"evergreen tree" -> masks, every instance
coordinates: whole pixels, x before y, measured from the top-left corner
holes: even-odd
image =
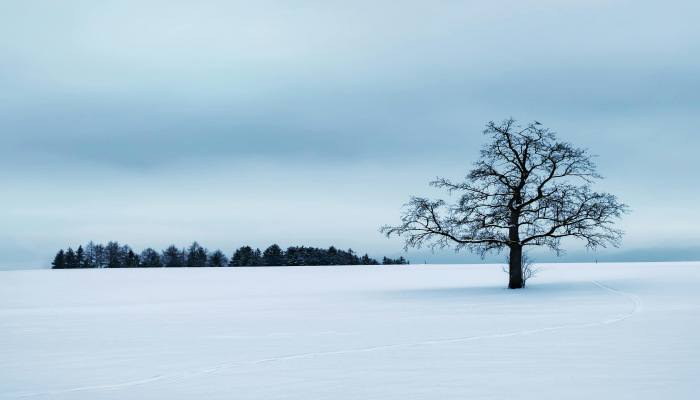
[[[303,265],[317,266],[326,264],[325,263],[326,254],[325,256],[325,250],[311,247],[305,249],[305,254],[299,258],[299,262]],[[304,247],[301,248],[304,249]]]
[[[128,268],[129,263],[133,264],[134,260],[129,260],[131,252],[132,256],[139,257],[135,254],[130,246],[125,244],[125,245],[119,247],[118,254],[118,261],[121,268]],[[136,260],[136,264],[138,264],[138,260]]]
[[[65,267],[65,254],[63,250],[61,249],[56,255],[54,260],[52,263],[52,269],[64,269]]]
[[[382,265],[401,265],[408,264],[410,263],[401,256],[397,259],[393,259],[386,257],[384,257],[382,261]]]
[[[76,252],[77,266],[77,268],[84,268],[86,267],[85,263],[85,259],[84,250],[82,246],[83,245],[80,245]]]
[[[298,248],[296,247],[288,247],[285,254],[285,265],[288,266],[296,266],[301,265],[299,258],[298,252]]]
[[[141,254],[139,258],[140,263],[139,266],[146,268],[158,268],[164,266],[160,255],[157,251],[151,248],[146,248]]]
[[[251,266],[260,265],[262,261],[260,251],[260,249],[254,250],[249,246],[244,246],[236,250],[229,264],[231,266]]]
[[[197,264],[199,264],[196,266],[206,267],[208,262],[209,253],[208,249],[204,248],[200,246],[196,254],[196,259],[198,260]]]
[[[191,245],[188,250],[187,257],[187,267],[204,267],[207,265],[208,251],[201,246],[195,241]]]
[[[74,251],[73,249],[69,247],[65,254],[65,265],[64,263],[65,268],[74,269],[78,267],[77,259]]]
[[[229,267],[237,267],[242,266],[241,261],[242,263],[242,249],[244,248],[238,248],[234,253],[229,263]]]
[[[183,267],[186,267],[187,265],[187,253],[185,248],[182,248],[179,253],[179,261]]]
[[[284,253],[282,249],[277,244],[273,244],[264,251],[262,255],[262,265],[269,266],[280,266],[284,265]]]
[[[369,257],[368,254],[366,254],[360,258],[360,261],[361,265],[379,265],[379,262]]]
[[[347,253],[348,255],[348,262],[345,264],[350,265],[359,265],[360,263],[360,259],[352,249],[348,249]]]
[[[223,267],[227,266],[228,262],[227,258],[222,251],[217,249],[218,250],[213,251],[209,257],[207,265],[211,267]]]
[[[123,267],[128,268],[135,268],[139,267],[139,256],[133,252],[133,251],[130,247],[127,252],[126,257],[123,264]]]
[[[339,259],[339,255],[337,250],[334,246],[330,246],[327,252],[327,260],[326,265],[338,265],[340,264]]]
[[[302,246],[297,248],[297,265],[303,266],[308,265],[310,265],[312,257],[312,254],[315,249],[311,247],[308,247]]]
[[[251,257],[249,260],[249,266],[262,266],[262,253],[260,249],[256,247],[255,251],[252,252]]]
[[[185,265],[183,258],[183,253],[174,245],[172,245],[162,252],[162,261],[165,267],[171,268],[184,267]]]

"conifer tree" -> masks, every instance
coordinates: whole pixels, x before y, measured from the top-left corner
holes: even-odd
[[[264,251],[262,255],[262,265],[269,266],[280,266],[284,265],[284,253],[282,249],[277,244],[273,244]]]
[[[140,263],[139,264],[140,267],[149,268],[159,268],[164,266],[160,255],[157,251],[151,248],[146,248],[141,254],[139,258]]]
[[[333,246],[330,246],[327,252],[327,260],[326,265],[337,265],[339,264],[338,259],[338,253],[337,249]]]
[[[229,266],[232,267],[236,267],[243,266],[242,261],[243,263],[243,251],[244,247],[237,249],[232,256],[231,261],[230,259]]]
[[[288,266],[293,266],[302,265],[299,260],[298,249],[297,247],[291,246],[287,248],[285,255],[285,265]]]
[[[84,250],[81,244],[79,247],[76,252],[77,266],[77,268],[85,268],[85,259]]]
[[[171,268],[184,267],[185,265],[183,261],[183,253],[174,245],[172,245],[162,252],[162,261],[165,267]]]
[[[201,246],[195,241],[191,245],[188,250],[187,257],[187,267],[205,267],[207,264],[208,251]]]
[[[379,262],[369,257],[368,254],[366,254],[360,258],[360,261],[361,265],[379,265]]]
[[[139,267],[139,256],[133,252],[134,251],[130,248],[129,247],[123,264],[124,269],[125,268],[135,268]]]
[[[64,269],[65,267],[65,254],[63,250],[61,249],[56,255],[54,260],[52,263],[52,269]]]
[[[70,269],[74,269],[78,267],[78,265],[76,255],[74,251],[71,247],[69,247],[65,254],[65,262],[64,267]]]
[[[249,246],[244,246],[236,250],[229,264],[231,266],[258,266],[262,265],[262,252],[258,249],[254,250]]]
[[[347,253],[348,255],[348,260],[347,265],[359,265],[360,263],[359,257],[356,254],[352,249],[348,249]]]
[[[256,248],[253,252],[250,259],[249,264],[251,266],[262,266],[262,253],[260,249]]]
[[[227,266],[228,262],[228,259],[221,250],[218,249],[213,252],[210,255],[208,260],[207,265],[211,267],[223,267]]]

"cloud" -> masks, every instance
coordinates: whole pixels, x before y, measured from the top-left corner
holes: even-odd
[[[71,157],[120,164],[156,164],[189,157],[230,154],[266,154],[272,157],[326,155],[331,159],[377,157],[377,147],[439,154],[446,150],[429,142],[447,141],[461,132],[477,132],[489,120],[515,115],[527,119],[567,118],[571,120],[625,115],[634,118],[643,113],[697,108],[699,55],[688,31],[695,23],[680,9],[622,2],[564,5],[546,1],[525,5],[520,2],[464,3],[445,2],[435,7],[412,1],[398,8],[391,2],[305,2],[292,4],[283,2],[211,2],[199,4],[171,2],[108,2],[62,5],[46,1],[41,8],[20,4],[7,7],[0,46],[4,55],[3,72],[10,90],[0,102],[0,113],[13,140],[6,153],[21,151],[47,156],[53,150]]]
[[[255,234],[261,244],[273,231],[295,245],[294,238],[320,241],[326,237],[371,249],[400,248],[400,243],[374,239],[376,226],[391,222],[408,195],[429,193],[424,184],[437,175],[460,179],[477,157],[485,123],[513,116],[524,123],[535,118],[559,133],[561,138],[591,150],[607,180],[600,185],[637,210],[625,219],[632,245],[674,241],[669,235],[678,228],[686,245],[699,238],[697,229],[681,220],[692,218],[700,189],[693,187],[700,138],[691,127],[697,125],[700,53],[696,20],[700,5],[689,0],[667,4],[622,1],[562,2],[544,1],[451,2],[330,1],[182,2],[149,1],[51,2],[6,2],[0,6],[0,129],[0,183],[4,184],[5,215],[11,220],[0,232],[33,249],[40,238],[54,247],[100,236],[134,243],[161,236],[164,242],[197,240],[216,244],[219,237],[237,238],[234,227]],[[330,231],[320,225],[305,225],[301,216],[315,210],[331,221],[335,206],[340,217]],[[300,190],[303,201],[278,201]],[[249,215],[236,215],[227,206],[237,209],[253,208]],[[73,222],[70,212],[85,214]],[[649,221],[667,228],[649,229]]]

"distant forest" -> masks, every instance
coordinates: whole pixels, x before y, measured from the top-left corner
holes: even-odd
[[[285,251],[275,243],[263,251],[246,246],[241,247],[234,252],[230,260],[221,250],[210,251],[195,242],[186,249],[172,245],[160,252],[152,248],[147,248],[137,255],[129,245],[120,245],[115,241],[111,241],[106,245],[91,242],[84,247],[80,245],[76,251],[69,247],[66,251],[62,249],[57,253],[52,264],[52,269],[107,268],[132,268],[225,267],[282,266],[354,265],[385,265],[408,264],[409,262],[402,257],[395,259],[384,257],[381,263],[367,255],[359,256],[351,249],[340,250],[332,246],[327,249],[301,246],[288,247]]]

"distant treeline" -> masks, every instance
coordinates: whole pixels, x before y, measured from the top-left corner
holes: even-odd
[[[69,247],[66,251],[62,249],[57,253],[51,265],[53,269],[107,268],[214,267],[277,266],[351,265],[380,265],[378,261],[366,255],[359,256],[352,250],[339,250],[332,246],[327,249],[301,246],[302,247],[288,247],[285,251],[275,243],[263,251],[246,246],[241,247],[234,252],[230,260],[221,250],[209,251],[201,246],[195,241],[186,249],[180,249],[173,244],[160,252],[148,247],[137,255],[129,245],[120,245],[115,241],[111,241],[106,245],[91,242],[84,247],[80,245],[76,251]],[[381,265],[408,264],[407,260],[402,257],[395,259],[384,257]]]

